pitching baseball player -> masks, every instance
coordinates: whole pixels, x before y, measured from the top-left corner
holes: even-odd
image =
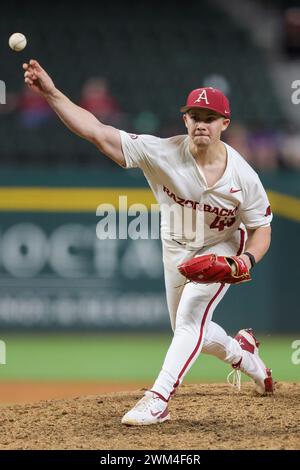
[[[213,355],[232,365],[239,385],[241,371],[253,379],[257,392],[261,394],[274,392],[271,373],[259,356],[259,345],[251,330],[242,330],[233,338],[227,335],[223,328],[212,321],[213,312],[232,283],[251,279],[250,269],[263,258],[270,245],[272,216],[267,196],[258,176],[238,152],[221,140],[221,134],[230,124],[230,108],[228,100],[221,91],[213,88],[201,88],[193,90],[188,96],[186,104],[181,109],[187,134],[164,139],[148,135],[133,135],[103,124],[90,113],[76,105],[57,89],[49,76],[36,60],[23,64],[25,81],[32,90],[42,95],[64,123],[71,131],[95,144],[99,150],[124,168],[141,168],[161,208],[161,232],[166,292],[170,319],[174,335],[160,372],[153,386],[123,418],[122,423],[128,425],[147,425],[161,423],[169,419],[168,402],[201,352]],[[203,268],[203,260],[210,265]],[[188,278],[197,282],[186,282]]]

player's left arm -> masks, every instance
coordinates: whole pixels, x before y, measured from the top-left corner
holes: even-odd
[[[267,252],[270,246],[271,240],[271,226],[264,226],[254,229],[247,229],[247,233],[248,237],[245,248],[244,252],[249,252],[254,256],[256,263],[260,261]],[[247,255],[242,254],[240,257],[244,260],[246,264],[249,269],[251,268],[251,261]]]

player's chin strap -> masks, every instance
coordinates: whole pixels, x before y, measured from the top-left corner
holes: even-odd
[[[234,369],[228,374],[227,379],[227,383],[238,390],[239,392],[241,389],[241,374],[240,370],[236,369]]]

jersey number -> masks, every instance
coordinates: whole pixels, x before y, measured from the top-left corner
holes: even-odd
[[[236,219],[235,217],[231,218],[223,218],[223,220],[220,216],[216,216],[216,217],[212,223],[211,222],[210,228],[214,229],[218,229],[220,231],[224,230],[225,227],[229,227],[233,225]]]

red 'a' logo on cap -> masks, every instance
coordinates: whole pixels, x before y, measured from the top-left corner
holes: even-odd
[[[266,217],[271,215],[271,210],[270,205],[269,205],[266,210],[265,217],[266,215]]]
[[[207,103],[205,104],[209,104],[209,102],[207,96],[206,90],[202,90],[198,97],[195,101],[194,103],[201,102],[201,100],[203,100]]]

